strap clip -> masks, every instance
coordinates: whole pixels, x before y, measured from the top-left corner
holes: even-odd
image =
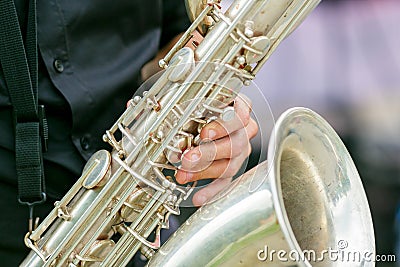
[[[37,227],[39,223],[39,218],[37,217],[36,216],[35,223],[33,222],[34,212],[34,206],[44,203],[46,201],[47,197],[45,192],[42,192],[41,199],[40,199],[37,201],[30,202],[28,201],[24,201],[19,197],[18,196],[18,201],[20,204],[27,205],[29,210],[28,229],[30,234],[31,233],[37,228]]]

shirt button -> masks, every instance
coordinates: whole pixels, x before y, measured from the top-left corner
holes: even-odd
[[[80,140],[80,142],[82,149],[86,151],[87,150],[90,148],[89,139],[86,137],[82,137]]]
[[[60,59],[56,59],[54,62],[54,68],[55,68],[57,72],[62,73],[64,71],[64,67],[63,63]]]

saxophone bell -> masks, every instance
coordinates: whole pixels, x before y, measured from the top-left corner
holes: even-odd
[[[207,204],[194,213],[159,250],[157,254],[150,260],[149,266],[306,266],[375,266],[371,256],[375,253],[373,225],[366,196],[360,178],[351,158],[344,145],[331,126],[315,112],[304,108],[292,108],[281,115],[274,128],[268,148],[268,163],[265,161],[235,180],[232,184]]]

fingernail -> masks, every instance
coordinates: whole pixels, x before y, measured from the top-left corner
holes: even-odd
[[[193,150],[186,150],[189,152],[183,154],[182,161],[182,166],[185,168],[189,168],[192,166],[196,165],[201,155],[200,153],[201,152],[196,149],[191,149]]]
[[[191,158],[192,163],[193,162],[199,160],[200,156],[198,153],[194,152],[193,154],[192,152]]]
[[[210,139],[214,139],[214,138],[217,134],[215,130],[210,129],[208,132],[208,138]]]

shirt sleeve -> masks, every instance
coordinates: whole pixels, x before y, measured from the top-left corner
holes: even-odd
[[[163,0],[163,4],[162,31],[160,43],[160,48],[164,46],[173,38],[180,33],[184,32],[188,28],[190,23],[186,10],[185,1],[183,0]]]

